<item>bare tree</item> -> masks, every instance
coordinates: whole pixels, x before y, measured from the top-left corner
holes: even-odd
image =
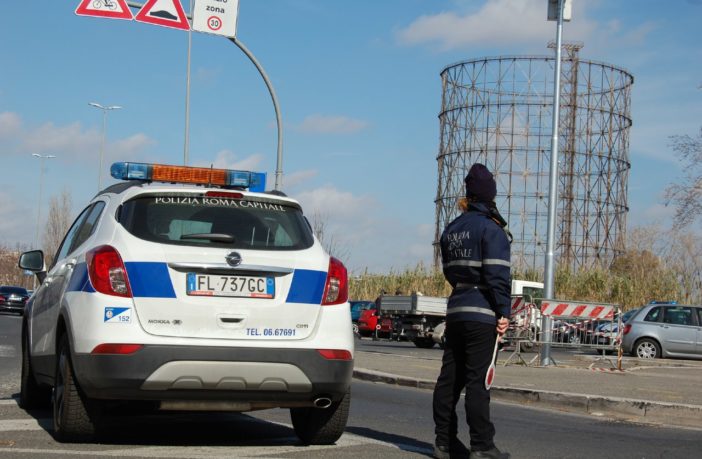
[[[43,243],[47,264],[53,259],[63,238],[72,222],[72,198],[70,192],[64,188],[60,195],[51,198],[49,212],[45,229]]]
[[[345,262],[347,262],[351,252],[348,246],[340,241],[336,232],[329,229],[327,225],[328,215],[316,211],[312,214],[310,224],[315,235],[327,252],[331,255]]]
[[[29,249],[25,246],[18,244],[13,248],[4,244],[0,244],[0,285],[7,285],[22,286],[30,289],[33,280],[32,276],[27,276],[18,266],[18,260],[21,252]]]
[[[665,193],[666,205],[673,204],[676,209],[674,228],[679,229],[695,221],[697,217],[702,216],[702,127],[696,138],[685,135],[671,136],[671,146],[682,163],[684,172],[681,181],[668,186]]]

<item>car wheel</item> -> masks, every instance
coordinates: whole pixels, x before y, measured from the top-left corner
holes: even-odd
[[[660,346],[657,342],[649,338],[645,338],[638,341],[637,342],[634,347],[635,353],[638,358],[645,359],[653,359],[661,356],[661,350]]]
[[[579,335],[575,334],[576,335],[570,335],[568,339],[568,342],[571,344],[579,344],[581,343],[581,339]]]
[[[433,348],[435,343],[432,338],[417,338],[413,341],[416,347],[421,348],[428,349]]]
[[[28,337],[25,336],[22,349],[22,361],[21,372],[20,389],[19,406],[24,409],[45,408],[50,406],[51,396],[50,389],[37,383],[31,365],[31,361],[29,355],[29,346]]]
[[[70,349],[67,335],[63,335],[58,345],[55,378],[55,383],[53,393],[53,420],[54,434],[57,440],[63,442],[76,442],[90,440],[96,433],[96,427],[99,415],[93,403],[82,393],[75,380],[70,355]]]
[[[304,444],[311,445],[326,445],[335,443],[343,433],[347,423],[350,403],[350,387],[341,400],[337,402],[333,402],[328,408],[291,408],[291,418],[294,430],[297,435]]]
[[[359,335],[359,328],[357,323],[353,323],[352,326],[352,330],[354,334],[355,335]]]

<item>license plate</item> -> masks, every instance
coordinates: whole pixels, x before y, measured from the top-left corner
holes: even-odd
[[[274,278],[270,277],[218,275],[188,273],[186,291],[188,295],[195,296],[211,296],[234,297],[263,298],[273,298],[275,291],[275,283]]]

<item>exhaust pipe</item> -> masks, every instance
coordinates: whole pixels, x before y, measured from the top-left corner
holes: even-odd
[[[327,397],[320,397],[315,399],[313,403],[316,408],[320,408],[324,409],[329,407],[332,403],[331,399]]]

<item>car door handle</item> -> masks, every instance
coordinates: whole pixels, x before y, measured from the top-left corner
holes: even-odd
[[[77,261],[76,259],[71,259],[73,260],[70,260],[65,263],[64,262],[63,268],[66,269],[72,270],[75,266]]]

